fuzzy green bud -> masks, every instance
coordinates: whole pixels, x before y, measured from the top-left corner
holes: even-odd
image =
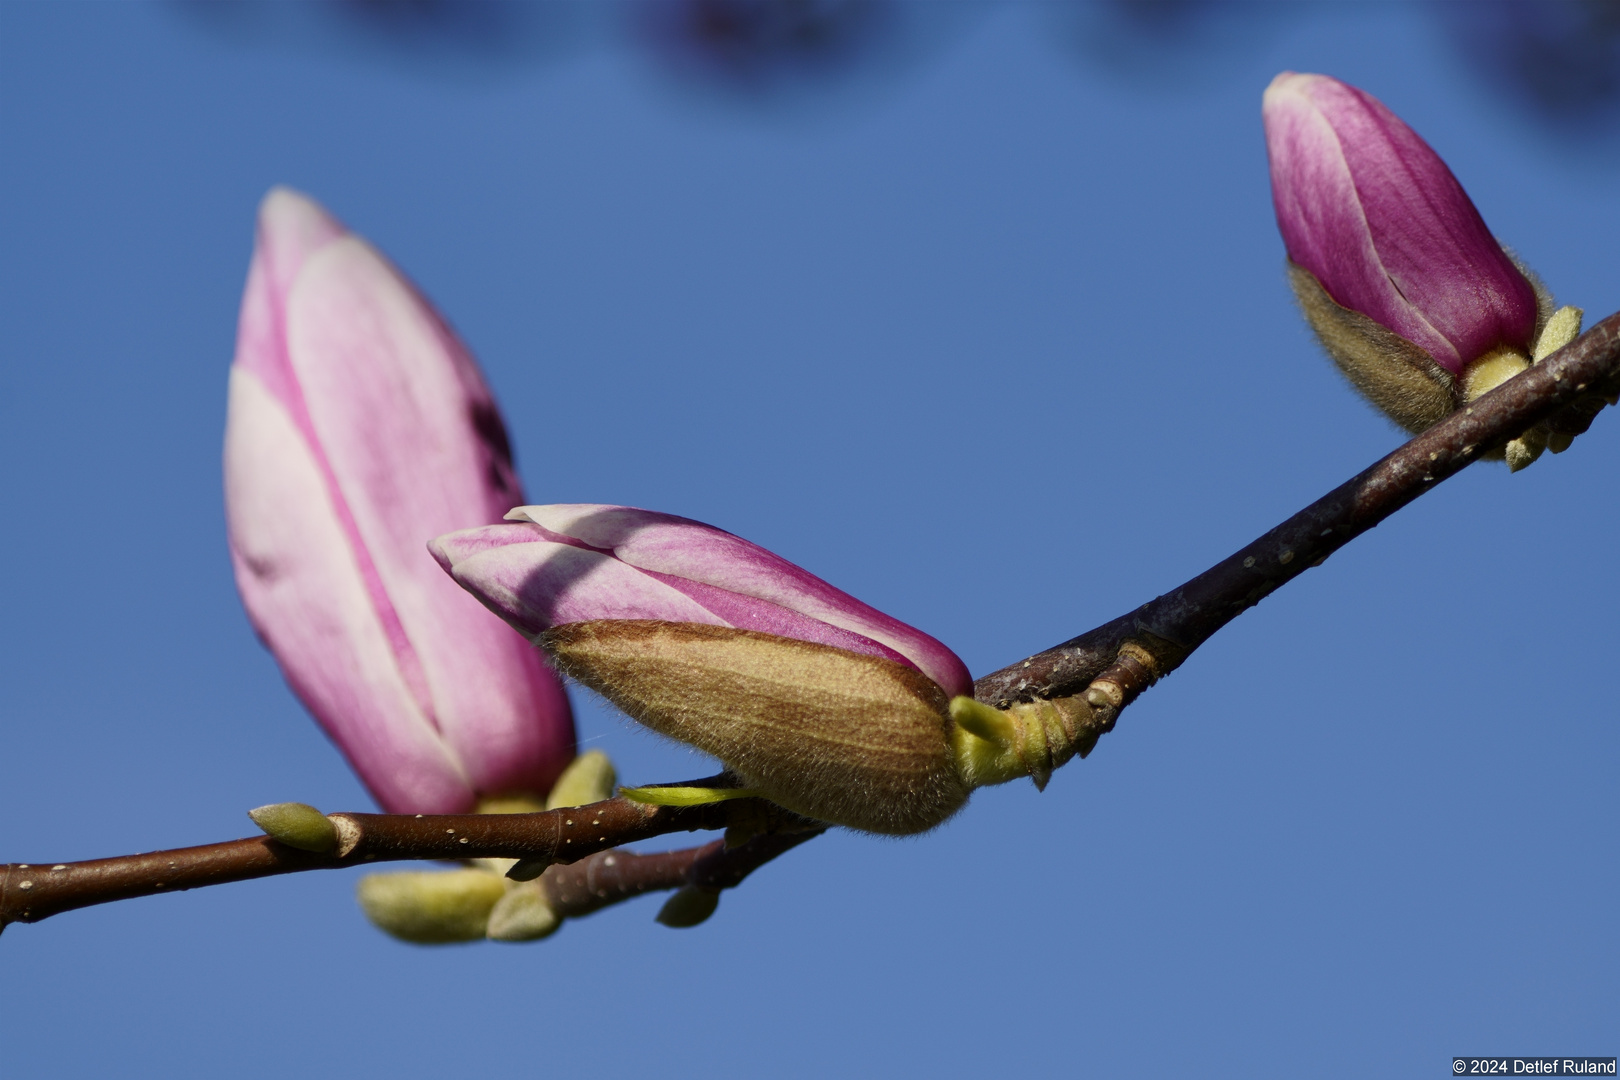
[[[304,803],[288,802],[262,806],[247,812],[250,818],[270,837],[288,846],[302,850],[325,854],[335,851],[340,843],[336,827],[327,817],[314,807]]]
[[[562,920],[552,909],[544,891],[538,882],[527,882],[508,886],[505,895],[500,898],[489,912],[485,935],[492,940],[512,942],[532,941],[548,937],[560,927]]]
[[[376,926],[398,939],[420,944],[440,944],[484,939],[493,909],[508,894],[504,879],[482,870],[466,869],[441,872],[407,872],[366,875],[357,885],[357,900],[368,919]]]
[[[559,777],[547,798],[546,810],[586,805],[611,798],[616,781],[616,771],[608,755],[599,750],[590,750],[576,756]]]

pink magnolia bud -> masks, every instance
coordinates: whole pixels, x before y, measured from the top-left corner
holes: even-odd
[[[290,685],[345,754],[383,808],[393,812],[467,812],[481,795],[546,792],[572,755],[573,727],[568,701],[557,678],[529,645],[444,577],[423,546],[430,537],[474,523],[495,521],[522,498],[499,413],[474,361],[432,307],[387,260],[301,194],[277,188],[262,203],[231,375],[224,465],[229,542],[239,588],[253,625],[277,659]]]
[[[974,780],[964,768],[949,701],[972,692],[971,676],[956,655],[935,639],[866,605],[777,556],[731,534],[688,519],[612,505],[522,506],[507,516],[520,522],[442,535],[429,546],[456,581],[551,653],[561,669],[602,694],[646,726],[712,754],[742,777],[748,789],[803,815],[873,832],[903,834],[932,829],[963,805]]]
[[[1275,210],[1290,262],[1292,282],[1313,327],[1354,386],[1411,432],[1427,428],[1462,403],[1528,366],[1534,342],[1551,312],[1551,302],[1503,249],[1447,166],[1418,135],[1372,96],[1327,76],[1284,72],[1265,90],[1263,109]]]

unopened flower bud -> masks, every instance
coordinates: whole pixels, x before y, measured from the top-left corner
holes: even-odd
[[[960,659],[939,641],[872,608],[785,560],[732,534],[686,519],[623,506],[569,505],[519,508],[507,516],[516,522],[440,536],[429,547],[458,582],[551,654],[559,669],[597,691],[645,725],[714,755],[742,778],[746,789],[803,816],[880,833],[913,833],[936,826],[964,803],[969,787],[956,767],[947,703],[952,695],[971,692],[972,680]],[[738,794],[699,792],[667,791],[672,797],[723,798]]]
[[[1319,339],[1352,385],[1390,418],[1410,432],[1420,432],[1530,366],[1533,357],[1554,351],[1542,346],[1554,305],[1547,291],[1503,249],[1445,163],[1419,136],[1372,96],[1330,77],[1284,72],[1266,89],[1263,106],[1274,203],[1289,260],[1290,284]],[[1510,465],[1523,468],[1539,453],[1545,437],[1534,431],[1505,448]]]
[[[337,830],[331,820],[314,807],[302,803],[288,802],[262,806],[249,811],[250,818],[270,837],[293,848],[320,853],[329,853],[337,849],[339,841]]]
[[[225,451],[226,514],[238,587],[252,621],[294,690],[346,756],[383,808],[394,813],[462,813],[484,796],[546,791],[572,753],[573,723],[561,683],[527,644],[447,582],[421,547],[427,539],[450,528],[497,520],[521,495],[499,411],[473,359],[432,306],[382,255],[301,194],[277,188],[264,201],[243,304],[231,380]]]
[[[740,779],[741,787],[657,786],[623,789],[626,797],[672,806],[758,796],[803,817],[877,833],[911,834],[935,827],[963,806],[972,788],[1028,776],[1042,786],[1053,769],[1095,740],[1096,725],[1080,699],[1015,704],[1005,711],[975,704],[967,667],[943,643],[870,607],[762,548],[700,522],[626,507],[567,505],[519,508],[507,516],[516,523],[441,535],[428,546],[455,580],[550,653],[558,669],[594,690],[651,729],[712,754]]]
[[[504,879],[476,868],[440,872],[404,872],[366,875],[357,885],[357,900],[368,919],[376,926],[398,939],[421,944],[440,944],[484,939],[493,909],[508,894]]]

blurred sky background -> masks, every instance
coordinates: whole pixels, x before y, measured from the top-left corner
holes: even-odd
[[[1620,307],[1620,17],[1614,4],[1321,5],[821,3],[453,4],[7,3],[0,7],[0,732],[0,861],[77,860],[249,835],[246,808],[284,799],[359,811],[370,799],[282,682],[240,610],[224,543],[220,467],[226,376],[258,199],[276,182],[308,191],[412,274],[472,345],[503,404],[532,501],[622,502],[692,516],[761,543],[956,647],[977,676],[1112,618],[1202,570],[1399,444],[1401,436],[1344,387],[1292,308],[1268,191],[1259,95],[1280,69],[1333,73],[1382,98],[1446,157],[1494,230],[1589,320]],[[74,911],[0,937],[0,1043],[7,1077],[781,1076],[1442,1076],[1453,1054],[1614,1054],[1620,1046],[1616,657],[1620,652],[1620,418],[1607,411],[1570,451],[1516,475],[1484,464],[1447,483],[1224,630],[1041,794],[1025,783],[985,791],[938,833],[902,842],[834,833],[763,869],[696,930],[656,926],[657,898],[620,906],[529,946],[407,947],[363,921],[348,872],[297,875]],[[711,767],[578,695],[582,744],[609,750],[627,782],[679,781]]]

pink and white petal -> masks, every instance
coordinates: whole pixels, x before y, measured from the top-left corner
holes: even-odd
[[[558,624],[609,619],[645,619],[727,625],[725,621],[678,590],[604,553],[543,539],[539,531],[528,525],[500,525],[450,534],[435,539],[429,548],[458,583],[522,633],[532,636]]]
[[[468,778],[400,678],[393,652],[359,576],[347,535],[336,517],[320,468],[284,407],[252,372],[233,370],[224,460],[230,546],[239,588],[253,625],[275,655],[296,694],[342,750],[384,810],[415,813],[463,812],[471,808],[476,797]]]
[[[1291,259],[1313,273],[1338,303],[1364,314],[1429,351],[1436,361],[1456,375],[1473,358],[1501,343],[1527,348],[1536,318],[1534,291],[1492,236],[1470,199],[1440,157],[1410,128],[1374,97],[1329,77],[1284,72],[1266,90],[1263,108],[1277,217]]]
[[[303,265],[317,252],[348,233],[346,229],[316,202],[287,187],[273,188],[260,203],[254,249],[239,319],[235,365],[253,372],[270,393],[282,402],[299,428],[309,437],[308,423],[286,353],[284,310],[286,297]]]
[[[1362,313],[1418,345],[1455,374],[1463,365],[1452,343],[1401,295],[1379,255],[1339,132],[1311,94],[1319,76],[1286,73],[1277,77],[1264,93],[1263,107],[1274,202],[1280,231],[1291,259],[1316,277],[1339,305]]]
[[[307,404],[311,422],[357,536],[374,569],[385,628],[390,605],[399,630],[391,636],[406,679],[481,791],[545,790],[572,754],[572,721],[560,683],[526,642],[490,616],[434,567],[425,541],[453,529],[495,521],[520,496],[497,411],[472,359],[441,319],[390,263],[357,237],[329,244],[309,260],[293,288],[287,308],[289,355]]]
[[[585,504],[516,507],[507,518],[530,521],[560,539],[569,538],[599,550],[610,550],[625,563],[655,573],[686,579],[762,600],[878,643],[902,655],[951,694],[971,693],[972,679],[961,659],[936,639],[866,604],[769,551],[725,531],[689,519],[634,508]]]

